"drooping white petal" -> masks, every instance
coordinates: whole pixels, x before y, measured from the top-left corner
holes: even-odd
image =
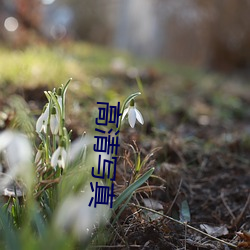
[[[62,112],[62,96],[57,96],[57,100],[59,104],[61,110]]]
[[[49,106],[48,104],[45,110],[40,116],[37,121],[36,126],[36,132],[39,133],[42,131],[44,131],[45,134],[47,130],[47,126],[49,115]]]
[[[60,168],[64,169],[66,164],[67,158],[67,154],[65,149],[63,148],[62,147],[61,154],[61,158],[62,159],[58,160],[58,164]]]
[[[54,152],[52,155],[51,160],[51,165],[54,169],[56,167],[58,163],[58,159],[61,153],[61,147],[59,146]]]
[[[52,114],[50,118],[50,125],[51,133],[54,135],[58,134],[59,128],[59,123],[58,116],[56,114]]]
[[[129,110],[129,108],[126,108],[123,113],[122,117],[122,121],[124,119]]]
[[[62,147],[61,155],[62,157],[65,161],[66,162],[67,157],[67,153],[65,149],[63,148]]]
[[[140,112],[140,111],[135,108],[136,118],[141,124],[144,124],[144,120],[141,113]]]
[[[64,169],[65,167],[65,162],[63,158],[59,158],[61,159],[58,159],[58,167]]]
[[[41,131],[43,131],[46,135],[47,131],[47,125],[48,125],[46,121],[43,122],[45,123],[43,123]]]
[[[42,131],[42,127],[44,122],[44,113],[42,113],[40,117],[38,119],[36,123],[36,132],[39,133]]]
[[[134,107],[130,107],[128,114],[128,120],[131,127],[134,128],[136,120],[136,115],[135,108]]]
[[[44,112],[44,119],[47,120],[48,120],[49,116],[49,112],[50,106],[48,103]]]

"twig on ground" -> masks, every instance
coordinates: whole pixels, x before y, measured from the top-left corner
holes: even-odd
[[[182,181],[184,180],[181,179],[179,184],[178,189],[174,198],[166,214],[169,214],[171,212],[172,208],[175,203],[179,193],[180,193],[181,185],[182,187]]]
[[[90,249],[94,249],[105,248],[115,248],[113,249],[128,247],[127,245],[117,245],[113,246],[101,245],[98,245],[94,246],[89,246]],[[137,248],[141,248],[143,246],[141,245],[129,245],[129,247]]]
[[[231,216],[234,222],[236,219],[236,218],[233,213],[229,206],[228,205],[225,199],[224,192],[225,191],[222,191],[220,196],[223,203],[226,208]]]
[[[237,217],[238,218],[235,218],[233,222],[234,226],[237,226],[240,221],[244,215],[250,203],[250,194],[248,194],[248,197],[244,207],[243,208],[241,212]]]

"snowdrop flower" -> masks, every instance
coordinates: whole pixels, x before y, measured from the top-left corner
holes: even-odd
[[[36,125],[36,132],[39,133],[43,131],[45,134],[47,131],[47,126],[49,118],[49,104],[47,104],[44,109],[42,114],[41,115],[38,119]]]
[[[51,165],[55,170],[56,166],[58,166],[63,169],[64,169],[66,164],[67,158],[67,153],[64,147],[63,143],[62,142],[54,152],[52,155],[51,160]]]
[[[122,121],[128,113],[128,120],[131,127],[134,128],[136,120],[136,119],[142,124],[144,124],[144,120],[141,113],[140,112],[135,106],[135,104],[133,98],[130,102],[130,106],[124,110],[122,118]]]
[[[108,206],[101,205],[94,208],[88,206],[89,202],[94,194],[89,187],[85,187],[85,191],[78,195],[72,195],[67,197],[59,208],[57,212],[55,217],[55,221],[54,226],[62,232],[67,233],[72,233],[77,239],[82,240],[86,240],[90,237],[93,230],[94,230],[95,226],[108,220],[110,215],[110,210]]]
[[[5,187],[11,182],[18,177],[21,177],[26,185],[26,186],[30,186],[33,180],[32,163],[32,155],[33,157],[32,148],[30,142],[27,137],[23,134],[15,132],[8,130],[0,133],[0,152],[2,152],[4,158],[7,164],[8,169],[6,174],[3,180],[1,178],[1,186],[0,188]]]
[[[52,134],[54,135],[58,134],[60,122],[59,121],[58,113],[55,107],[53,107],[51,112],[50,121],[50,129]]]

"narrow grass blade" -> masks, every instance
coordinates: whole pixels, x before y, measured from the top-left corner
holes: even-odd
[[[120,216],[122,212],[123,212],[131,198],[132,198],[133,194],[132,192],[124,203],[123,205],[119,210],[112,223],[113,224],[115,224],[118,219]]]

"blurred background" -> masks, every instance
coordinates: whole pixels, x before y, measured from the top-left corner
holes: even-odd
[[[177,63],[200,66],[205,68],[223,71],[248,71],[250,60],[250,0],[212,0],[208,1],[200,0],[118,0],[36,0],[0,0],[0,40],[10,46],[19,48],[31,43],[55,42],[69,40],[82,40],[96,44],[112,47],[128,51],[139,57],[146,58],[154,58],[166,59]]]

